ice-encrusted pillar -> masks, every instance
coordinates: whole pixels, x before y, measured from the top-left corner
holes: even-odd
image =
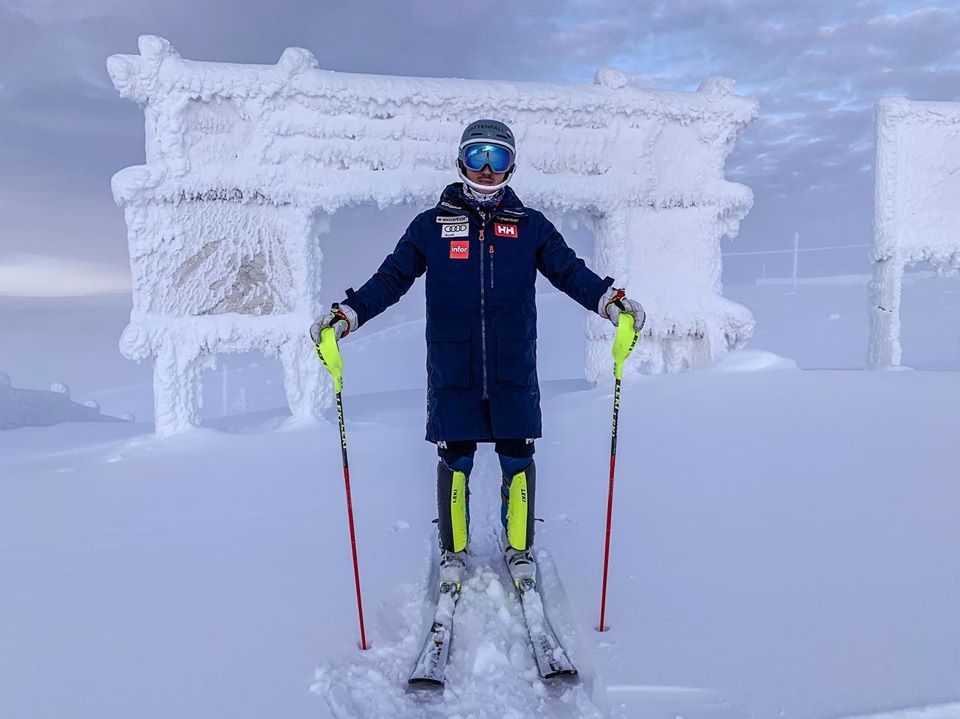
[[[332,218],[330,213],[320,210],[316,210],[302,217],[302,233],[311,240],[298,247],[299,254],[293,258],[303,274],[302,283],[305,289],[303,301],[306,312],[301,333],[296,333],[280,345],[279,355],[284,374],[284,388],[289,408],[295,420],[321,419],[323,410],[332,404],[334,393],[330,376],[322,367],[308,334],[309,322],[321,315],[324,309],[319,303],[318,299],[322,286],[322,236],[330,233]]]
[[[716,219],[721,210],[714,205],[676,208],[618,207],[609,209],[595,220],[597,273],[611,276],[630,296],[643,304],[647,314],[647,323],[640,341],[625,365],[624,374],[676,372],[705,365],[741,345],[752,332],[754,320],[749,309],[722,297],[720,245],[721,235],[727,230]],[[588,318],[586,376],[589,381],[607,381],[612,375],[611,343],[614,333],[613,325],[597,316]],[[683,237],[683,252],[678,251],[677,237]]]
[[[869,292],[870,331],[867,364],[870,369],[887,369],[900,365],[902,352],[900,338],[901,328],[900,311],[904,263],[895,256],[876,261]]]
[[[613,277],[618,286],[630,288],[630,267],[624,262],[628,247],[628,229],[630,225],[630,211],[625,209],[609,211],[596,217],[594,222],[595,238],[595,270],[600,275]],[[603,381],[612,376],[612,363],[610,351],[614,328],[610,322],[595,314],[591,314],[587,316],[585,373],[587,380],[594,383]],[[632,374],[635,370],[634,363],[629,360],[625,368],[625,374]]]
[[[609,275],[647,310],[647,322],[641,340],[624,367],[626,374],[675,372],[702,366],[723,356],[728,351],[742,345],[755,325],[750,310],[722,297],[721,239],[737,235],[740,222],[752,205],[753,197],[750,189],[724,179],[724,164],[742,130],[755,114],[755,106],[745,105],[743,115],[715,111],[734,99],[735,83],[731,78],[709,77],[702,82],[696,94],[704,110],[684,123],[655,122],[641,115],[618,118],[611,123],[615,128],[604,151],[610,164],[608,180],[621,194],[610,193],[591,209],[595,218],[596,268],[601,275]],[[590,381],[609,380],[612,374],[610,348],[615,328],[599,316],[588,319],[585,374]],[[595,84],[617,93],[629,92],[630,83],[625,74],[603,67],[596,75]]]
[[[322,369],[312,344],[297,336],[281,345],[279,355],[284,375],[284,386],[287,403],[293,417],[298,420],[320,418],[323,408],[330,405],[333,394],[329,377]]]
[[[162,339],[153,359],[154,381],[155,431],[158,436],[167,436],[178,433],[199,425],[203,402],[201,377],[203,370],[213,358],[197,350],[174,341],[172,337]]]

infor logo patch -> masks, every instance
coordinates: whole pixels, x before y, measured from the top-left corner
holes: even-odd
[[[494,224],[495,236],[517,239],[519,238],[518,230],[518,226],[513,224],[496,223]]]
[[[452,240],[450,244],[450,259],[468,259],[469,255],[469,240]]]

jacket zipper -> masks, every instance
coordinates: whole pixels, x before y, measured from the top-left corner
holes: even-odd
[[[489,285],[492,290],[494,287],[494,263],[495,245],[490,243],[488,252],[490,260],[490,281]]]
[[[480,265],[481,333],[481,355],[482,377],[482,399],[488,399],[487,367],[486,358],[486,336],[485,307],[484,254],[484,232],[485,224],[481,224],[479,231],[480,255]]]

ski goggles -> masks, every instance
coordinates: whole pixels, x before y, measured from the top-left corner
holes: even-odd
[[[482,142],[467,145],[460,150],[460,158],[466,168],[478,172],[488,165],[493,173],[502,173],[507,171],[513,164],[514,159],[513,152],[507,147],[490,143]]]

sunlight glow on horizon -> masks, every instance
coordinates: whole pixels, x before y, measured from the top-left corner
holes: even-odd
[[[105,264],[34,254],[19,254],[0,258],[0,296],[17,297],[64,297],[93,295],[129,291],[131,287],[131,279],[128,273]]]

